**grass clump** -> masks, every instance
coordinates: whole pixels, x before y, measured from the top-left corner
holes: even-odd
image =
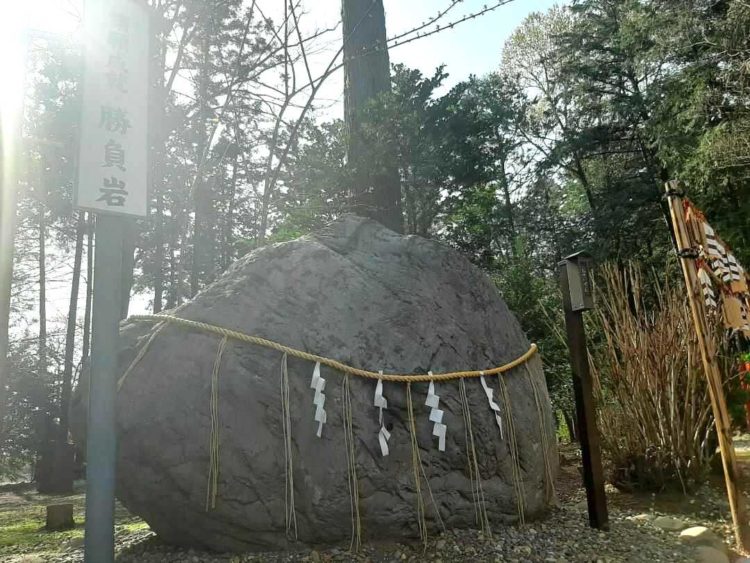
[[[696,336],[682,286],[674,287],[655,278],[645,284],[639,267],[631,265],[623,267],[604,267],[603,282],[598,289],[598,305],[594,320],[598,342],[594,347],[591,366],[598,401],[602,446],[611,464],[611,480],[619,489],[653,491],[675,488],[691,491],[704,481],[715,447],[712,431],[713,419]]]

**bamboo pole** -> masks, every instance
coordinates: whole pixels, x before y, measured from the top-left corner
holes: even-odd
[[[666,184],[666,191],[675,238],[685,280],[689,302],[708,386],[718,439],[727,491],[737,544],[745,552],[750,551],[750,532],[741,489],[739,485],[740,478],[731,436],[731,425],[722,384],[722,379],[716,356],[716,351],[713,340],[709,336],[708,319],[695,261],[695,255],[691,255],[692,248],[684,214],[683,202],[678,182],[672,181]]]

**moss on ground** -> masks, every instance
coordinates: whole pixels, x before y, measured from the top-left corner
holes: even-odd
[[[146,531],[150,529],[149,525],[144,521],[137,518],[132,518],[132,521],[121,524],[117,526],[117,529],[129,533],[134,533],[139,532]]]
[[[31,487],[7,491],[0,495],[0,560],[4,560],[6,556],[32,554],[44,557],[59,554],[73,547],[80,547],[83,541],[85,517],[85,507],[84,484],[78,484],[73,495],[40,495]],[[73,503],[75,527],[71,530],[52,532],[44,530],[47,504]],[[140,519],[131,515],[118,503],[115,516],[118,534],[128,535],[149,530],[148,525]]]

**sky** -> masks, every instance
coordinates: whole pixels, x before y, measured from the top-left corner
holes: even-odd
[[[434,36],[391,50],[391,60],[428,72],[441,64],[446,65],[452,81],[457,82],[466,78],[471,74],[482,75],[498,69],[502,45],[520,23],[532,12],[547,10],[555,4],[555,0],[517,0],[479,18],[465,22],[451,30],[442,31]],[[436,0],[385,0],[386,18],[389,36],[412,27],[449,3]],[[486,0],[464,0],[462,9],[463,13],[476,11],[486,4],[492,4]]]
[[[425,75],[431,75],[438,66],[445,65],[449,76],[443,86],[443,91],[472,75],[483,75],[499,69],[502,46],[516,28],[532,12],[547,10],[557,3],[565,3],[554,0],[515,0],[493,11],[431,36],[389,50],[391,64],[399,63],[418,69]],[[391,37],[412,29],[451,5],[450,0],[384,0],[387,34]],[[322,118],[343,117],[343,73],[341,72],[329,79],[320,92],[318,108],[324,108],[317,114]],[[306,17],[310,29],[327,27],[340,20],[340,0],[319,0],[315,6]],[[495,3],[487,0],[465,0],[439,23],[443,24],[460,19],[462,15],[473,13]]]
[[[391,63],[402,63],[430,75],[438,65],[445,64],[450,77],[444,86],[449,87],[473,74],[482,75],[498,69],[502,45],[520,23],[532,12],[548,10],[557,0],[515,0],[489,13],[427,38],[390,49]],[[0,22],[0,33],[25,27],[47,33],[75,34],[80,22],[83,0],[7,0],[3,9],[4,16]],[[410,29],[449,6],[451,0],[384,0],[388,35],[392,36]],[[307,7],[302,26],[312,30],[330,26],[340,19],[340,0],[308,0],[302,4]],[[323,115],[327,117],[340,117],[343,111],[341,104],[343,82],[340,73],[327,81],[319,96],[322,104],[329,101],[333,104]],[[441,24],[493,4],[490,0],[464,0]],[[261,7],[271,18],[279,13],[284,0],[258,0]],[[5,55],[0,54],[0,63],[5,63]],[[321,58],[321,70],[325,61]]]
[[[432,36],[392,49],[390,55],[392,63],[402,63],[430,75],[440,64],[445,64],[449,77],[443,86],[447,88],[473,74],[482,75],[499,69],[502,46],[518,25],[532,12],[548,10],[557,0],[515,0],[487,14]],[[2,0],[0,23],[0,68],[7,70],[17,58],[13,46],[14,39],[22,29],[31,29],[47,35],[62,34],[78,35],[82,11],[82,0]],[[451,0],[384,0],[388,35],[393,36],[413,28],[447,7]],[[310,30],[331,26],[340,20],[340,0],[305,0],[302,5],[308,7],[301,26]],[[343,77],[341,73],[331,77],[320,92],[318,117],[323,120],[343,116]],[[66,279],[48,287],[48,317],[60,318],[66,311],[68,283]],[[494,3],[489,0],[464,0],[441,24],[447,23]],[[258,0],[264,11],[272,17],[280,13],[284,0]],[[331,41],[330,52],[321,54],[317,64],[321,71],[336,48],[340,31],[336,30],[327,41]],[[133,296],[131,314],[146,312],[150,296]],[[4,86],[0,83],[0,101]]]

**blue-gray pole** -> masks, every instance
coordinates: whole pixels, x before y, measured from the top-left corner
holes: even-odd
[[[85,535],[85,563],[111,563],[114,559],[114,523],[116,444],[116,396],[117,364],[122,282],[122,257],[123,231],[122,218],[99,213],[96,219],[94,285],[92,322],[92,348],[87,431],[87,473]]]

